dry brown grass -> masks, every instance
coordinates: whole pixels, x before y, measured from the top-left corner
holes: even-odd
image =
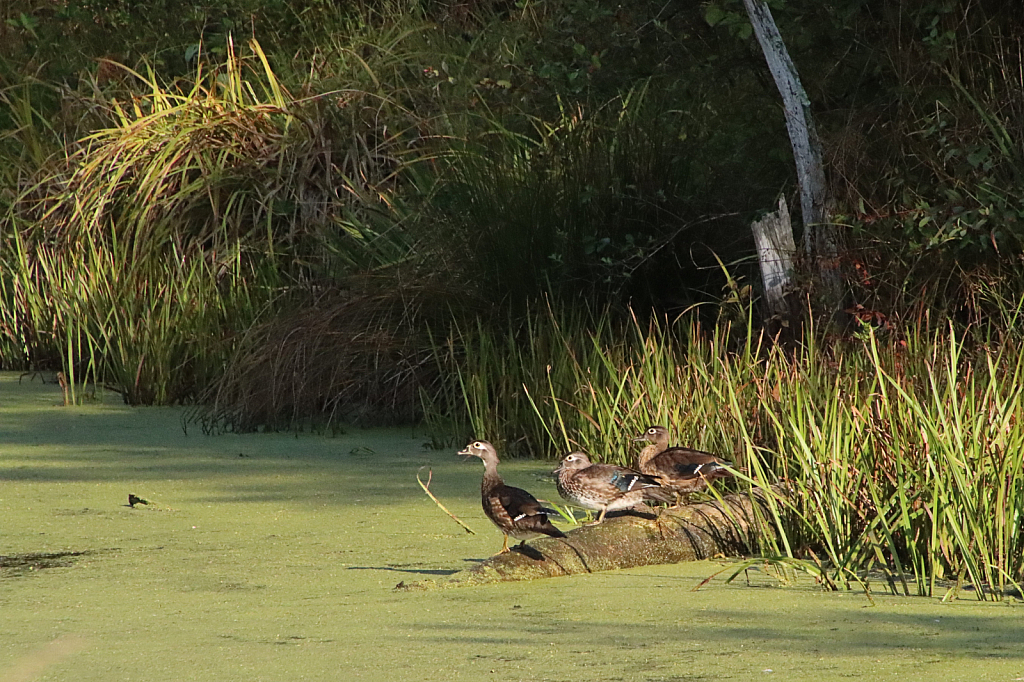
[[[327,290],[312,294],[292,310],[252,329],[241,342],[223,377],[209,392],[194,416],[206,430],[246,431],[282,428],[338,428],[343,424],[387,424],[416,421],[421,417],[420,391],[435,384],[439,375],[428,329],[448,324],[447,302],[455,292],[443,284],[422,282],[404,286],[391,282],[385,287],[367,277],[356,288]]]

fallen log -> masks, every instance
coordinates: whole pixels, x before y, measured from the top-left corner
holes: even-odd
[[[736,556],[750,553],[756,546],[759,525],[765,526],[764,519],[772,517],[768,512],[769,496],[777,498],[788,495],[783,487],[777,486],[770,489],[757,489],[753,493],[728,495],[720,501],[703,502],[646,513],[629,512],[609,517],[600,525],[587,526],[567,532],[567,538],[545,538],[514,546],[510,552],[496,555],[472,568],[458,572],[441,580],[427,580],[397,584],[396,590],[430,589],[536,579],[649,565],[701,560],[718,555]]]

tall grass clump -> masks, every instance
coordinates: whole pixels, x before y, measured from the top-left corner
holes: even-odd
[[[330,107],[318,98],[297,101],[277,78],[256,41],[245,59],[229,49],[226,63],[208,69],[201,63],[193,79],[164,86],[149,72],[148,77],[125,68],[124,89],[111,95],[97,89],[111,123],[78,142],[63,163],[44,165],[39,176],[14,202],[4,217],[1,335],[21,355],[4,363],[61,367],[69,380],[110,384],[131,403],[166,403],[190,400],[222,372],[238,335],[271,311],[289,290],[332,271],[333,264],[373,262],[402,256],[404,247],[391,240],[373,242],[373,226],[359,219],[361,201],[373,211],[379,202],[372,179],[391,173],[397,162],[386,153],[389,142],[353,128],[346,144],[363,141],[362,147],[340,155],[325,129],[338,123],[320,110]],[[352,91],[342,103],[352,111],[364,111],[363,93]],[[354,167],[360,175],[343,174]],[[379,97],[371,105],[379,113]]]
[[[562,456],[568,449],[584,448],[609,462],[628,463],[631,438],[659,419],[708,449],[733,451],[740,444],[728,441],[733,432],[721,418],[728,417],[709,398],[705,375],[711,369],[678,361],[685,355],[710,361],[715,350],[730,343],[728,326],[712,327],[713,337],[707,342],[701,323],[694,318],[687,341],[679,342],[667,322],[641,323],[636,317],[626,323],[608,310],[596,311],[579,299],[571,304],[537,304],[527,314],[510,319],[504,332],[494,320],[478,321],[474,327],[457,327],[437,353],[448,377],[448,392],[428,414],[429,419],[456,418],[450,428],[463,433],[485,433],[515,451],[536,456]],[[444,410],[441,406],[461,402],[465,410]]]
[[[242,76],[242,65],[233,58],[221,73],[199,74],[189,90],[166,89],[136,73],[132,75],[150,88],[145,95],[131,94],[126,103],[110,98],[111,125],[86,137],[63,166],[46,173],[22,194],[6,217],[4,230],[14,236],[5,243],[4,260],[15,276],[5,283],[4,332],[18,336],[27,362],[40,365],[57,362],[73,386],[83,381],[112,384],[131,403],[182,401],[204,368],[196,359],[230,337],[231,330],[243,327],[267,300],[258,296],[279,286],[273,251],[281,237],[274,233],[275,202],[252,201],[252,190],[267,177],[287,126],[293,123],[271,73],[258,94]],[[254,304],[248,311],[238,300]]]
[[[590,316],[558,306],[534,312],[525,326],[504,338],[482,327],[453,338],[451,347],[468,420],[462,427],[531,452],[560,456],[570,449],[585,448],[603,461],[631,464],[636,453],[630,438],[652,422],[669,425],[677,442],[726,455],[742,469],[741,489],[772,488],[774,511],[765,521],[762,550],[813,568],[826,584],[835,586],[880,579],[895,593],[927,595],[971,590],[980,599],[999,598],[1018,588],[1024,576],[1024,403],[1022,393],[1024,346],[1016,337],[922,322],[896,337],[880,339],[869,329],[857,339],[819,345],[810,333],[794,351],[776,345],[755,332],[736,334],[727,323],[703,327],[692,318],[616,324],[610,314]]]
[[[239,340],[222,376],[205,391],[194,416],[206,431],[241,431],[312,428],[337,430],[348,424],[385,424],[417,422],[422,416],[421,395],[433,395],[439,382],[429,328],[445,328],[442,323],[450,314],[449,303],[463,292],[451,282],[422,277],[405,282],[393,271],[387,270],[362,277],[349,277],[346,290],[331,288],[308,294],[309,298],[293,300],[297,304],[252,326]],[[382,287],[375,277],[384,279],[390,286]]]

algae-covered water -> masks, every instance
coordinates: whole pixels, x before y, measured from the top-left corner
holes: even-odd
[[[396,583],[446,575],[485,558],[501,547],[501,536],[479,511],[480,462],[425,448],[425,434],[412,430],[354,430],[339,436],[267,434],[206,436],[182,429],[180,409],[127,408],[114,402],[61,408],[58,387],[0,373],[0,680],[130,681],[451,680],[717,680],[721,679],[1024,680],[1024,607],[877,595],[873,606],[859,593],[821,593],[808,578],[783,588],[762,575],[750,586],[716,580],[696,593],[691,589],[722,565],[710,562],[644,568],[531,582],[420,592],[393,591]],[[504,478],[543,497],[555,497],[546,462],[504,462]],[[424,495],[414,477],[423,465],[433,468],[433,492],[478,533],[469,536]],[[153,503],[127,507],[129,492]]]

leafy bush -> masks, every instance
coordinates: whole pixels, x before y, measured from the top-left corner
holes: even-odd
[[[503,128],[438,160],[440,181],[431,193],[432,230],[441,230],[443,249],[466,281],[475,283],[483,298],[519,309],[542,295],[573,298],[584,288],[592,305],[624,299],[681,309],[699,299],[700,293],[721,288],[717,257],[733,260],[751,249],[749,231],[735,212],[726,212],[723,200],[707,187],[705,139],[696,123],[642,86],[590,112],[582,106],[564,110],[556,121],[534,120],[535,131],[519,134]]]

